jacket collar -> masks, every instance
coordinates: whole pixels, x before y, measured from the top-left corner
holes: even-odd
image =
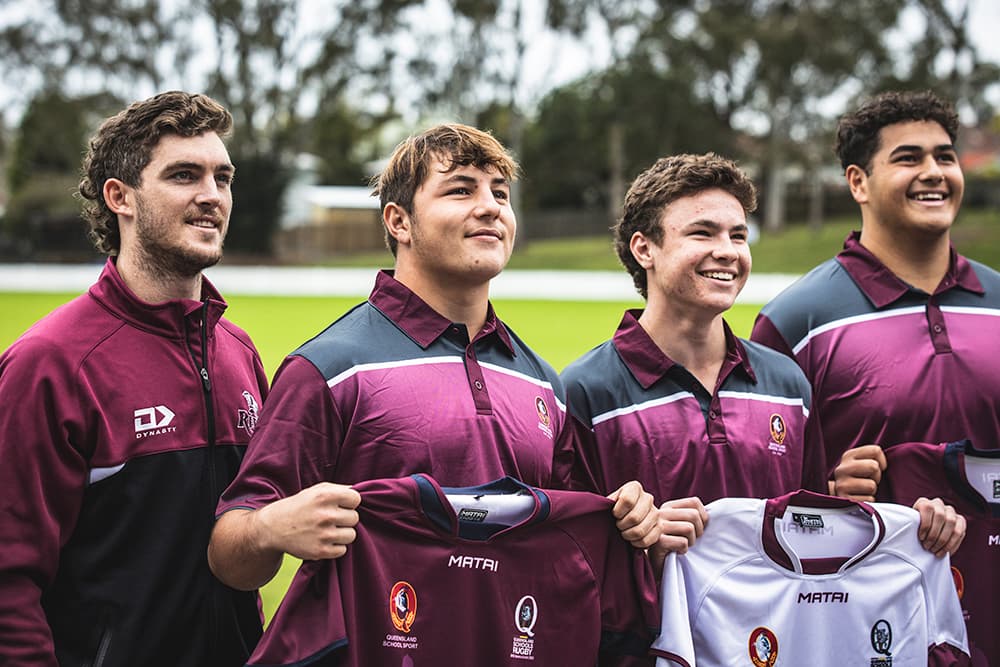
[[[156,304],[150,304],[140,299],[125,283],[117,269],[114,257],[109,257],[98,280],[88,291],[91,296],[114,314],[142,329],[167,337],[183,337],[186,333],[186,323],[198,323],[203,309],[207,303],[207,320],[209,335],[228,306],[214,285],[203,276],[201,301],[186,299],[175,299]]]

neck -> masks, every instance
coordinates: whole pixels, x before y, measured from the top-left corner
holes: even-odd
[[[950,255],[950,235],[946,233],[929,236],[919,236],[915,234],[899,234],[893,235],[877,225],[867,225],[863,223],[860,243],[884,264],[894,274],[907,283],[930,294],[935,291],[949,269]]]
[[[116,260],[116,268],[123,281],[138,298],[147,303],[154,304],[179,299],[201,300],[202,275],[200,272],[193,276],[180,276],[161,270],[156,270],[138,259],[132,253],[121,253]]]
[[[727,354],[724,325],[722,314],[687,314],[657,302],[655,298],[650,300],[639,319],[639,323],[662,352],[691,372],[710,393],[714,393],[719,373]]]
[[[411,271],[397,265],[394,278],[411,290],[439,314],[453,322],[465,324],[471,341],[485,325],[489,299],[489,281],[471,285],[466,283],[443,280],[436,280],[418,272]]]

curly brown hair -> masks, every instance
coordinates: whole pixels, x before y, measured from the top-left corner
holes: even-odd
[[[756,189],[750,178],[733,161],[713,153],[699,154],[682,154],[661,158],[634,180],[625,196],[622,218],[612,227],[615,239],[615,249],[621,262],[631,275],[636,288],[643,298],[647,298],[647,277],[645,269],[639,265],[632,253],[630,243],[634,234],[639,231],[654,244],[659,245],[663,241],[662,215],[665,208],[675,200],[709,189],[718,188],[734,196],[748,215],[757,208]]]
[[[880,130],[887,125],[913,121],[936,121],[947,133],[953,144],[956,140],[959,127],[959,119],[951,103],[938,97],[931,90],[919,91],[890,91],[882,93],[864,103],[855,111],[842,116],[838,124],[834,148],[844,171],[851,165],[856,165],[869,172],[872,157],[878,151],[880,144]]]
[[[109,178],[116,178],[133,187],[141,185],[141,173],[150,162],[153,150],[164,135],[176,135],[187,137],[197,136],[207,132],[214,132],[221,137],[227,136],[232,129],[232,116],[226,108],[208,96],[171,90],[133,104],[104,122],[90,140],[82,167],[82,178],[78,187],[78,192],[83,201],[83,217],[89,227],[88,235],[98,251],[110,255],[118,254],[121,241],[117,215],[111,211],[103,197],[103,186]]]
[[[413,197],[426,178],[431,163],[436,159],[444,163],[448,172],[460,166],[470,165],[482,169],[493,166],[507,181],[515,181],[521,168],[503,145],[489,133],[466,125],[458,124],[443,124],[432,127],[417,135],[409,137],[396,147],[382,172],[371,179],[372,195],[380,198],[380,209],[384,209],[389,202],[395,203],[412,215]],[[398,243],[386,229],[385,238],[387,246],[395,258]]]

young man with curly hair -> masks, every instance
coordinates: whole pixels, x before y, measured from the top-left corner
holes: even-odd
[[[207,96],[171,91],[134,104],[105,122],[90,141],[79,189],[93,241],[109,258],[95,286],[31,327],[0,358],[0,541],[0,663],[12,665],[244,665],[262,630],[256,595],[225,588],[209,572],[205,553],[219,495],[235,475],[267,389],[265,370],[247,334],[222,317],[227,304],[201,272],[219,261],[230,218],[234,169],[223,141],[233,124],[229,111]]]

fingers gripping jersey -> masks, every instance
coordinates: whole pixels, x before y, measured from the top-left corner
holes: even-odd
[[[710,522],[703,537],[684,556],[671,555],[666,562],[661,591],[662,607],[661,634],[652,647],[659,667],[674,665],[708,667],[739,665],[770,667],[777,665],[896,667],[903,665],[969,665],[965,632],[946,557],[939,560],[922,548],[917,538],[918,515],[913,509],[891,504],[864,504],[802,491],[770,500],[737,498],[720,500],[708,505]]]
[[[324,665],[347,666],[396,665],[648,665],[647,651],[656,627],[656,588],[647,559],[618,535],[607,498],[583,492],[537,490],[508,477],[483,486],[444,490],[428,475],[415,475],[407,478],[366,481],[353,487],[362,494],[356,540],[341,559],[306,563],[301,567],[249,664],[254,665]]]

